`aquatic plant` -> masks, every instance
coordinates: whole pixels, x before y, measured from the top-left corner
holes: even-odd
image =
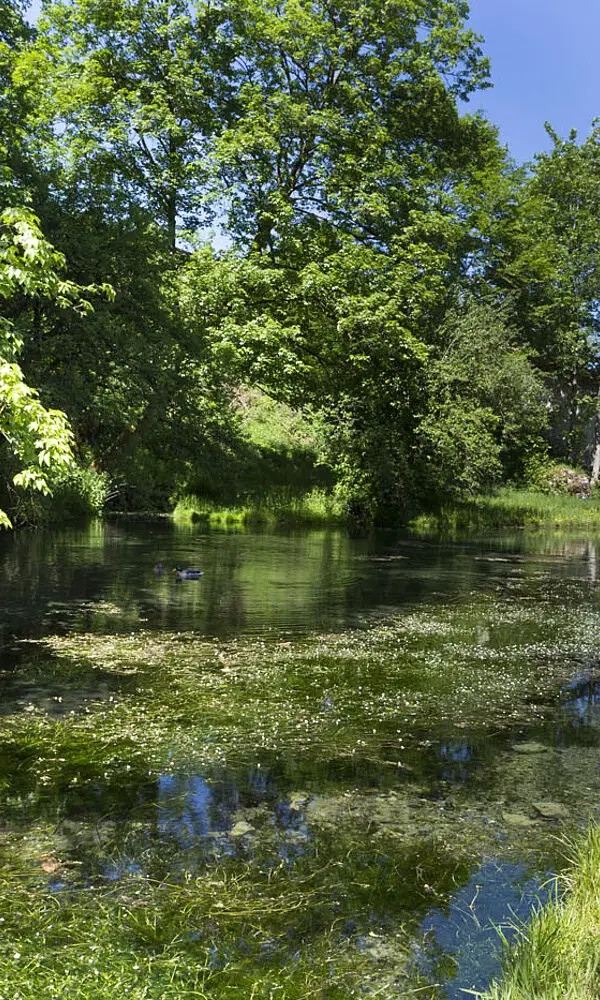
[[[312,633],[295,641],[251,636],[221,641],[186,632],[133,628],[132,608],[113,601],[76,611],[98,631],[70,632],[23,644],[19,680],[26,697],[5,698],[0,733],[0,792],[5,831],[0,840],[4,876],[0,881],[0,992],[16,997],[170,997],[341,998],[378,994],[398,998],[429,980],[412,962],[420,924],[433,905],[443,910],[485,856],[547,852],[555,827],[586,806],[581,790],[582,754],[572,759],[543,740],[544,719],[560,685],[600,652],[600,628],[595,607],[570,602],[569,582],[518,578],[504,591],[468,596],[458,605],[432,603],[338,632]],[[600,791],[594,750],[586,774],[590,803]],[[572,768],[579,778],[555,788],[555,776]],[[523,738],[537,724],[541,734]]]

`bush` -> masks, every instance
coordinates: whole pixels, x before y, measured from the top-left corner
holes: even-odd
[[[110,483],[107,475],[87,466],[75,465],[56,474],[51,479],[52,495],[45,496],[39,493],[27,492],[8,487],[8,501],[7,506],[12,521],[18,525],[35,525],[71,522],[99,516],[102,512],[110,490]]]
[[[528,487],[543,493],[554,495],[569,495],[582,498],[591,496],[591,489],[590,480],[583,470],[561,463],[552,463],[541,457],[537,456],[528,463],[525,472],[525,482]]]
[[[88,516],[97,516],[101,514],[110,491],[110,483],[107,474],[99,472],[94,467],[84,467],[77,465],[61,472],[54,480],[52,484],[52,495],[49,499],[51,519],[65,518],[71,520],[82,518]]]

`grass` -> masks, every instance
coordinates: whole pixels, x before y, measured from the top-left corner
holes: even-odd
[[[332,470],[321,461],[320,428],[315,420],[283,403],[276,402],[257,390],[239,389],[237,395],[238,436],[231,446],[191,472],[187,482],[174,499],[176,519],[200,520],[215,526],[300,524],[315,526],[339,523],[342,519],[341,506],[333,497]]]
[[[315,527],[339,524],[344,520],[342,509],[330,492],[319,488],[314,488],[302,496],[286,495],[280,491],[256,501],[236,506],[221,505],[194,495],[185,495],[178,500],[173,515],[176,521],[188,520],[205,522],[212,527],[240,527],[261,525],[272,527],[287,525],[299,525]]]
[[[555,898],[535,915],[529,925],[522,930],[518,944],[507,953],[503,978],[483,994],[478,994],[481,1000],[597,1000],[600,996],[600,827],[591,827],[587,837],[574,846],[571,869],[558,881]]]
[[[475,497],[467,501],[442,507],[438,512],[421,514],[409,523],[409,528],[417,533],[427,534],[438,533],[449,534],[523,527],[566,530],[582,528],[600,530],[600,493],[587,500],[566,496],[502,487],[497,493]],[[188,519],[202,521],[216,527],[262,525],[271,527],[284,524],[319,526],[342,524],[348,520],[343,505],[329,489],[316,487],[299,496],[280,489],[248,503],[230,506],[191,495],[180,497],[173,515],[180,520]]]
[[[443,507],[438,513],[421,515],[411,522],[410,528],[418,532],[453,532],[500,529],[513,527],[574,528],[585,528],[600,529],[600,497],[597,493],[588,500],[583,500],[570,496],[549,494],[503,487],[494,494],[474,498],[463,503]]]

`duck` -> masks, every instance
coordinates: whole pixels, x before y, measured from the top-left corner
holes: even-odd
[[[196,580],[200,578],[204,575],[204,571],[198,569],[186,568],[185,569],[178,566],[174,571],[176,575],[176,579],[179,581],[186,580]]]

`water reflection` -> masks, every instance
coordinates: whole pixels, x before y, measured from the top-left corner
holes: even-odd
[[[444,764],[441,774],[441,779],[453,783],[464,783],[469,780],[474,770],[479,767],[479,762],[475,759],[473,747],[464,742],[458,743],[443,744],[440,748],[440,756]]]
[[[176,526],[167,522],[129,525],[97,522],[85,530],[22,532],[0,537],[0,614],[5,635],[41,635],[46,629],[115,632],[141,627],[173,630],[190,629],[213,635],[288,633],[338,629],[364,621],[365,615],[382,616],[402,605],[467,597],[475,591],[527,582],[534,596],[547,581],[573,585],[573,596],[596,584],[599,542],[522,535],[458,544],[381,535],[352,539],[340,531],[295,532],[290,534],[209,532],[197,526]],[[171,566],[200,564],[206,576],[177,586]],[[162,577],[154,573],[158,559],[168,569]],[[485,645],[489,638],[483,625],[477,641]]]
[[[597,726],[599,721],[598,712],[600,705],[600,680],[596,678],[592,679],[579,677],[564,688],[562,697],[564,714],[570,717],[570,725],[575,726]]]
[[[172,775],[165,775],[158,778],[158,831],[161,836],[168,835],[174,838],[184,846],[189,846],[208,834],[212,829],[225,830],[227,826],[227,813],[223,816],[222,803],[220,810],[215,809],[212,791],[204,778],[193,776],[182,779]],[[228,812],[234,811],[237,806],[238,797],[236,794]]]
[[[158,832],[162,836],[169,835],[183,846],[190,846],[209,834],[225,832],[235,824],[234,816],[241,809],[267,805],[271,809],[277,800],[277,789],[267,770],[259,767],[250,768],[243,776],[234,780],[233,775],[213,772],[209,776],[168,774],[159,777],[157,785]]]
[[[500,930],[508,941],[513,937],[519,924],[527,920],[534,909],[541,906],[548,899],[551,889],[547,879],[532,878],[523,865],[504,863],[492,858],[474,872],[467,883],[452,896],[449,905],[432,909],[420,926],[425,941],[417,964],[433,978],[443,981],[446,1000],[463,1000],[467,990],[483,990],[500,969]]]

